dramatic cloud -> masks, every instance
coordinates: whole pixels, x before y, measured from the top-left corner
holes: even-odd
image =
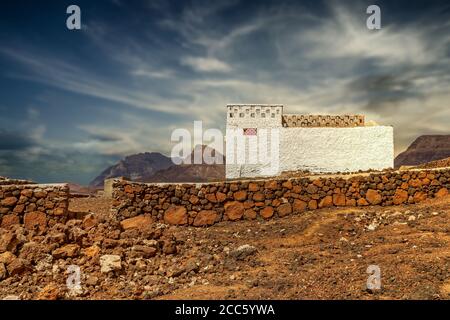
[[[85,183],[114,161],[128,154],[146,151],[158,151],[169,154],[171,147],[170,136],[173,129],[181,127],[191,130],[194,120],[203,120],[205,128],[213,127],[223,129],[225,124],[225,104],[230,103],[283,103],[288,113],[363,113],[367,119],[394,126],[396,154],[400,152],[420,134],[449,134],[450,110],[447,106],[450,99],[450,6],[444,1],[436,1],[427,6],[420,4],[381,2],[382,30],[367,30],[366,23],[368,1],[355,1],[345,4],[335,1],[326,2],[268,1],[261,3],[233,1],[139,1],[132,4],[112,0],[101,5],[86,1],[79,2],[83,12],[83,29],[77,33],[58,28],[61,18],[49,3],[49,17],[37,27],[32,20],[18,25],[19,18],[5,22],[0,32],[0,83],[2,90],[0,129],[0,175],[45,178],[46,171],[55,180],[73,180]],[[78,177],[71,172],[83,172]]]

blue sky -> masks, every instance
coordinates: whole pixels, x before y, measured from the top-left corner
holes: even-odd
[[[16,0],[1,4],[0,16],[0,175],[34,179],[43,182],[71,181],[86,184],[105,168],[126,155],[146,151],[158,151],[169,155],[171,148],[170,135],[174,128],[192,128],[194,120],[204,120],[204,127],[224,128],[226,103],[283,103],[288,113],[364,113],[367,119],[394,126],[396,153],[400,152],[420,134],[450,134],[450,4],[446,1],[398,1],[394,2],[348,1],[127,1],[120,0],[72,1],[32,1]],[[65,27],[66,9],[72,3],[81,7],[83,29],[72,32]],[[382,30],[366,29],[366,7],[374,3],[381,7]]]

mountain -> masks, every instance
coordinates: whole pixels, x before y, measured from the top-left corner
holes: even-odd
[[[223,181],[225,178],[225,164],[208,164],[203,161],[203,156],[201,156],[201,164],[194,164],[194,157],[195,153],[202,155],[207,154],[217,158],[221,158],[223,163],[225,162],[224,156],[214,149],[204,145],[197,145],[190,154],[184,160],[182,164],[177,165],[173,165],[166,169],[161,170],[151,175],[144,176],[138,181],[147,182],[198,182],[219,181]],[[190,158],[190,164],[185,164]]]
[[[117,164],[110,167],[105,170],[89,184],[91,188],[103,188],[104,179],[118,177],[124,177],[129,180],[143,182],[201,182],[225,180],[225,164],[207,164],[203,162],[200,164],[194,164],[194,153],[198,152],[203,154],[205,151],[215,157],[217,151],[204,145],[197,145],[190,154],[184,160],[191,158],[191,164],[185,164],[175,165],[170,158],[158,153],[142,153],[129,156],[122,160]],[[221,157],[225,162],[223,154],[217,153],[217,157]]]
[[[425,163],[450,157],[450,135],[422,135],[417,138],[407,149],[407,150],[401,153],[395,158],[394,163],[395,167],[399,167],[403,165],[417,165]]]
[[[146,152],[128,156],[121,160],[116,164],[106,169],[90,183],[90,187],[103,187],[104,181],[106,179],[116,177],[124,177],[130,180],[140,181],[145,177],[151,176],[158,171],[169,167],[173,165],[171,158],[163,155],[163,154],[155,152],[150,153]]]

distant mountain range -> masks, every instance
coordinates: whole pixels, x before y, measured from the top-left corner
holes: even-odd
[[[90,189],[95,188],[103,188],[104,179],[118,177],[124,177],[132,181],[147,182],[198,182],[219,181],[225,179],[225,164],[184,164],[176,165],[173,163],[171,158],[156,152],[147,152],[128,156],[114,165],[106,169],[89,184]],[[396,157],[394,163],[396,168],[405,165],[414,166],[450,157],[450,135],[424,135],[417,138],[407,149]],[[189,156],[193,162],[194,156],[194,152],[205,152],[205,150],[214,156],[216,151],[212,149],[208,150],[209,147],[199,145],[195,147]],[[218,157],[222,157],[224,163],[226,158],[218,152]]]
[[[90,183],[90,187],[97,188],[102,188],[105,179],[116,177],[124,177],[132,181],[147,182],[203,182],[225,180],[225,164],[214,164],[210,165],[205,163],[200,164],[186,164],[175,165],[171,158],[156,152],[148,153],[148,152],[128,156],[115,165],[111,166],[105,170]],[[192,160],[191,163],[193,163],[194,156],[194,152],[203,152],[207,151],[214,156],[216,151],[206,146],[197,145],[189,156]],[[224,158],[219,152],[216,156]]]
[[[405,165],[412,166],[421,164],[450,157],[450,135],[422,135],[417,138],[407,149],[407,150],[399,154],[395,159],[394,163],[395,167],[399,167]]]

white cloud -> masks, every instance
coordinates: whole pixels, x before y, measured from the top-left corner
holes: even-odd
[[[226,63],[215,58],[207,57],[196,57],[188,56],[190,57],[185,57],[181,59],[181,64],[189,66],[196,71],[201,72],[227,72],[231,71],[231,67]]]

